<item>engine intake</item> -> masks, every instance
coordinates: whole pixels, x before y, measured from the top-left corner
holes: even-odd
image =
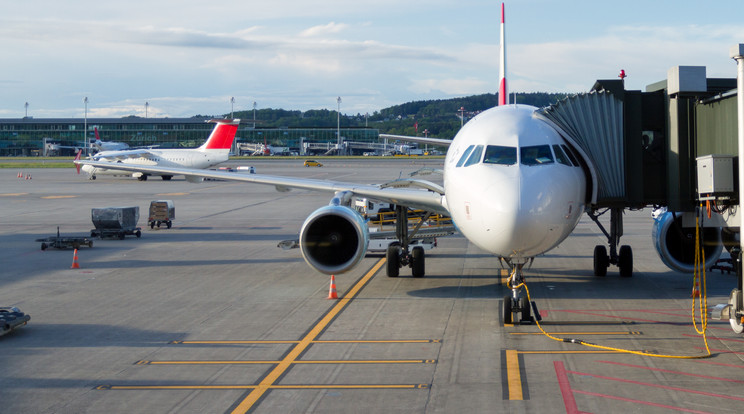
[[[683,228],[681,215],[676,216],[676,221],[672,212],[665,212],[655,219],[652,231],[653,242],[657,252],[666,266],[683,273],[693,273],[695,256],[695,228]],[[705,257],[705,265],[708,269],[716,263],[722,251],[722,246],[720,228],[700,228],[700,237]]]
[[[329,205],[314,211],[305,221],[300,232],[300,246],[303,257],[310,266],[319,271],[326,274],[340,274],[353,268],[364,256],[367,250],[369,237],[366,224],[360,215],[352,209],[344,206],[337,206]]]

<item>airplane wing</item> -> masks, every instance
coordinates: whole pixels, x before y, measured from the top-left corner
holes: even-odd
[[[78,160],[76,164],[90,165],[99,168],[122,170],[137,172],[173,175],[184,175],[190,181],[201,178],[207,178],[267,185],[273,185],[280,191],[287,191],[291,189],[302,189],[329,192],[333,193],[347,191],[357,196],[369,198],[398,205],[449,215],[443,188],[437,184],[421,180],[403,179],[380,185],[362,184],[304,178],[273,176],[258,174],[244,174],[222,171],[180,168],[118,163],[102,161]]]
[[[145,149],[130,149],[132,150],[111,151],[99,152],[92,157],[95,161],[104,160],[111,162],[119,160],[129,159],[134,158],[150,158],[154,156],[151,152]]]
[[[422,137],[417,137],[397,135],[385,134],[379,134],[379,137],[385,139],[396,140],[426,144],[439,146],[443,146],[448,147],[452,143],[451,139],[432,138]]]

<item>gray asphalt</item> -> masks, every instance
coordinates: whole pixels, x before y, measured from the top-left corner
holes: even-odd
[[[329,278],[308,268],[297,249],[286,251],[275,247],[280,240],[295,238],[306,216],[330,200],[330,195],[305,191],[278,192],[272,187],[222,182],[188,183],[176,177],[171,182],[100,177],[93,182],[69,169],[30,169],[31,180],[17,178],[18,170],[0,169],[0,306],[17,306],[32,317],[28,325],[0,338],[0,412],[67,413],[322,413],[581,412],[604,413],[653,412],[740,412],[744,394],[744,337],[731,331],[727,322],[708,321],[707,338],[712,357],[696,359],[658,358],[600,349],[549,339],[535,325],[503,326],[501,310],[505,289],[498,261],[458,236],[440,238],[436,249],[427,252],[427,277],[414,280],[404,268],[399,279],[386,278],[380,256],[365,258],[354,271],[335,277],[339,300],[328,300]],[[575,338],[603,346],[677,356],[706,356],[705,343],[692,324],[691,277],[667,270],[652,248],[650,210],[627,213],[623,241],[634,249],[634,277],[620,278],[615,267],[603,279],[592,276],[592,250],[604,237],[586,217],[562,245],[536,260],[526,273],[529,290],[544,316],[542,328],[558,338]],[[326,162],[323,168],[303,168],[300,161],[247,161],[261,173],[365,182],[383,182],[426,166],[437,166],[442,160],[378,159]],[[73,250],[41,250],[36,239],[56,234],[86,236],[92,230],[91,208],[139,205],[143,237],[120,240],[94,240],[94,246],[78,250],[80,269],[71,269]],[[146,220],[150,200],[173,199],[177,210],[172,229],[150,229]],[[725,302],[736,281],[732,274],[707,273],[708,306]]]

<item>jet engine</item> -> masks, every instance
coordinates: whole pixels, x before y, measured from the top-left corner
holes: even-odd
[[[310,266],[323,273],[330,274],[337,274],[345,272],[354,267],[364,256],[367,250],[369,237],[367,226],[361,216],[354,210],[348,207],[336,205],[329,205],[314,211],[305,221],[300,232],[300,246],[303,257]]]
[[[665,212],[655,218],[652,230],[653,242],[657,252],[665,265],[674,270],[684,273],[693,273],[695,260],[695,228],[682,228],[682,215],[675,216],[670,212]],[[722,251],[721,232],[719,228],[700,228],[700,241],[702,245],[705,259],[705,265],[708,269],[716,263]]]

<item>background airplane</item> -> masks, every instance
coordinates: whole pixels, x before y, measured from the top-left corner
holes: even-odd
[[[116,142],[110,141],[106,142],[101,140],[96,126],[94,129],[95,137],[95,141],[91,142],[90,146],[98,152],[107,151],[120,151],[130,149],[129,145],[123,142]]]
[[[130,175],[142,181],[146,180],[149,175],[160,175],[163,180],[170,180],[174,174],[153,172],[147,172],[138,168],[123,170],[122,166],[126,165],[191,168],[200,169],[211,167],[227,160],[240,120],[234,119],[230,120],[211,120],[217,124],[203,146],[193,149],[135,149],[115,151],[102,151],[89,158],[99,163],[95,166],[88,164],[82,166],[82,170],[88,174],[90,179],[95,180],[97,175]]]

